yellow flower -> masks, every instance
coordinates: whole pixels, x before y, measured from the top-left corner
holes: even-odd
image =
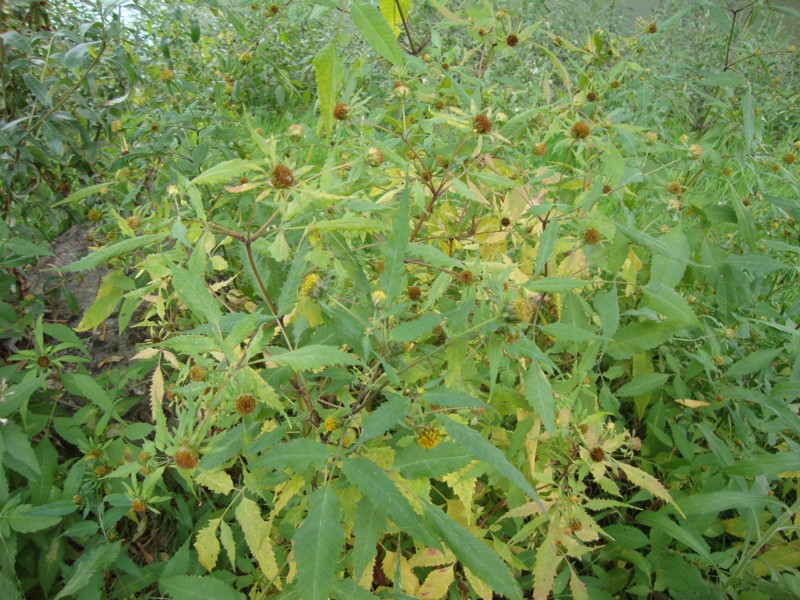
[[[301,285],[300,290],[302,296],[305,297],[319,298],[322,294],[323,288],[324,290],[323,284],[319,276],[313,273],[306,276],[306,277]]]
[[[416,443],[420,446],[426,449],[431,449],[437,446],[441,440],[441,436],[436,426],[434,425],[426,425],[419,429],[416,435]]]
[[[340,425],[339,419],[329,416],[324,421],[324,426],[327,432],[332,432],[337,429]]]
[[[386,302],[387,298],[386,294],[382,290],[377,290],[372,293],[371,297],[372,303],[375,308],[380,308],[384,306]]]

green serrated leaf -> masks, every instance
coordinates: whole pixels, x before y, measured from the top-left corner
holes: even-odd
[[[308,438],[300,438],[277,445],[252,462],[252,467],[259,468],[278,469],[289,468],[296,471],[305,471],[313,468],[318,469],[322,467],[330,456],[330,450],[324,445]]]
[[[167,233],[145,235],[134,238],[127,239],[103,248],[77,261],[58,270],[65,272],[76,272],[93,269],[103,264],[116,257],[129,254],[144,247],[160,241],[167,237]]]
[[[196,576],[180,575],[162,579],[158,582],[159,590],[174,600],[245,600],[245,596],[226,583],[212,576]]]
[[[75,594],[87,585],[95,574],[103,572],[118,557],[121,547],[121,541],[103,545],[86,550],[72,566],[73,574],[53,600],[59,600],[64,597]]]
[[[386,522],[385,518],[386,512],[384,507],[375,505],[366,498],[361,498],[356,512],[358,516],[353,525],[353,531],[354,541],[351,555],[352,559],[354,579],[360,580],[364,572],[370,565],[376,554],[376,546],[385,531]]]
[[[376,7],[356,0],[350,4],[350,14],[354,22],[366,40],[378,54],[396,66],[401,68],[405,63],[405,58],[392,29]]]
[[[549,381],[540,367],[536,363],[532,363],[529,367],[526,377],[525,384],[526,397],[533,411],[541,420],[546,430],[551,433],[555,431],[555,404],[553,396],[553,391]]]
[[[395,215],[392,228],[392,232],[386,246],[384,262],[384,270],[381,276],[381,287],[387,297],[387,304],[391,305],[405,284],[405,266],[404,259],[410,233],[409,212],[409,197],[410,187],[406,181]]]
[[[503,452],[486,440],[476,431],[449,418],[443,417],[441,419],[451,439],[461,447],[471,452],[476,459],[492,467],[502,476],[510,481],[537,503],[545,510],[535,490],[522,473],[510,463]]]
[[[372,412],[366,419],[362,428],[361,434],[358,440],[358,444],[362,444],[369,440],[384,434],[388,430],[406,417],[410,409],[411,405],[409,398],[397,395],[393,395],[384,403]]]
[[[297,588],[303,600],[328,600],[336,580],[337,564],[345,539],[345,532],[340,523],[341,515],[340,501],[330,485],[324,485],[313,492],[310,497],[308,515],[298,529],[294,537],[295,546],[294,550],[297,567]]]
[[[221,315],[219,303],[208,289],[203,275],[193,273],[174,264],[170,269],[173,276],[173,285],[176,293],[181,300],[196,316],[201,317],[210,324],[218,326]]]
[[[423,522],[415,512],[410,504],[380,467],[362,457],[356,456],[344,460],[343,472],[348,481],[358,488],[361,493],[372,503],[385,510],[387,515],[402,529],[419,541],[433,547],[439,547],[438,540],[424,527]]]
[[[608,354],[619,360],[628,359],[639,353],[656,347],[671,339],[680,329],[682,325],[671,322],[656,323],[650,322],[628,324],[618,330],[608,348]]]
[[[473,458],[472,453],[449,441],[443,441],[433,448],[427,449],[415,444],[409,446],[398,453],[395,459],[394,468],[403,476],[410,479],[425,477],[433,478],[458,471],[467,465]]]
[[[670,374],[658,373],[650,373],[636,376],[630,381],[619,388],[615,393],[616,396],[625,397],[635,396],[653,391],[662,387],[670,378]]]
[[[725,374],[728,377],[739,377],[763,371],[771,365],[772,361],[784,352],[780,347],[779,349],[759,350],[751,353],[747,356],[737,361],[730,366]]]
[[[546,227],[542,233],[539,242],[536,258],[535,268],[532,275],[535,276],[542,272],[554,249],[559,235],[559,221],[555,218],[548,222]]]
[[[522,599],[522,592],[516,580],[502,559],[483,542],[477,538],[437,507],[426,501],[426,513],[435,529],[460,562],[482,581],[491,587],[493,591],[510,599]]]
[[[269,356],[269,362],[278,366],[287,366],[295,371],[311,370],[331,366],[359,364],[359,359],[333,346],[317,345],[309,345],[298,349]]]

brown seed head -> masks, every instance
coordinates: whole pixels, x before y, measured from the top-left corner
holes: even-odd
[[[292,171],[287,166],[279,164],[274,167],[271,176],[272,185],[276,188],[281,189],[286,189],[290,187],[294,184],[294,179]]]
[[[341,121],[347,119],[349,113],[347,104],[343,102],[340,102],[335,105],[333,112],[334,119]]]
[[[657,24],[653,22],[653,23],[648,24],[647,31],[651,34],[655,34],[658,30]]]
[[[592,449],[590,454],[591,458],[595,462],[602,462],[606,458],[606,454],[604,450],[599,447],[595,447],[597,448]]]
[[[613,188],[609,185],[607,184],[603,186],[602,190],[603,194],[608,194],[612,192],[613,190]]]
[[[87,216],[88,220],[92,222],[96,222],[101,218],[101,214],[96,209],[92,209],[88,211]]]
[[[584,240],[587,245],[594,245],[598,243],[601,239],[601,235],[599,231],[594,228],[590,228],[585,231],[584,236]]]
[[[534,147],[534,154],[540,157],[544,156],[546,152],[547,148],[546,143],[544,142],[539,142],[541,143],[537,143]]]
[[[457,275],[462,284],[467,285],[474,281],[474,274],[469,270],[463,270]]]
[[[503,217],[500,222],[502,227],[507,227],[511,224],[511,220],[507,217]]]
[[[44,355],[42,355],[37,358],[37,365],[42,368],[46,368],[50,366],[51,362],[49,358]]]
[[[580,521],[574,520],[569,523],[569,527],[570,531],[574,533],[577,532],[581,531],[583,527]]]
[[[248,415],[253,413],[256,407],[256,400],[253,395],[248,393],[244,393],[239,396],[236,401],[236,409],[239,414],[244,415]]]
[[[479,114],[475,116],[473,123],[475,130],[480,134],[486,134],[491,132],[492,128],[492,124],[489,118],[483,113],[479,113]]]
[[[591,134],[591,130],[589,126],[586,122],[582,121],[578,121],[573,125],[571,130],[572,136],[576,139],[581,140],[586,138]]]
[[[410,300],[415,301],[419,300],[421,296],[421,291],[420,287],[416,286],[409,286],[407,289],[407,293]]]
[[[510,47],[514,47],[518,45],[519,41],[519,39],[517,35],[512,33],[507,36],[506,40],[506,44]]]
[[[178,468],[186,470],[191,470],[197,467],[199,457],[197,451],[192,448],[181,446],[174,452],[173,459]]]
[[[783,161],[786,165],[790,165],[794,164],[796,160],[796,156],[795,154],[790,152],[790,153],[785,154],[783,157]]]
[[[370,147],[367,154],[367,162],[370,166],[374,167],[378,167],[382,165],[384,161],[384,154],[379,148],[375,147]]]
[[[612,80],[611,86],[613,89],[617,89],[621,86],[621,82],[618,80],[614,80],[613,82]]]
[[[131,508],[137,513],[141,513],[145,512],[146,508],[146,502],[138,497],[131,502]]]
[[[683,190],[683,186],[678,181],[673,181],[668,184],[666,188],[669,193],[676,196],[680,195]]]
[[[597,97],[596,96],[595,92],[590,92],[586,94],[587,101],[592,103],[595,102]]]
[[[189,379],[194,382],[204,381],[208,374],[208,370],[204,367],[196,364],[191,367],[189,374]]]

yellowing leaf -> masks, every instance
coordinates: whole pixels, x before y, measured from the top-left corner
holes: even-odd
[[[468,569],[464,566],[464,572],[469,583],[472,588],[478,595],[481,600],[492,600],[494,596],[491,587],[478,578]]]
[[[685,516],[678,505],[660,482],[652,476],[637,468],[619,461],[617,464],[633,484],[649,492],[655,496],[673,505],[685,519]]]
[[[472,517],[472,508],[475,491],[475,487],[477,482],[477,477],[463,477],[467,472],[472,469],[473,465],[469,464],[458,472],[443,476],[442,480],[450,486],[455,494],[461,501],[464,507],[468,525],[471,521]]]
[[[214,492],[221,494],[228,494],[234,489],[234,485],[230,475],[223,471],[206,471],[199,473],[196,477],[196,482]]]
[[[690,399],[675,399],[675,402],[682,405],[692,409],[706,407],[710,406],[710,403],[705,401]]]
[[[392,28],[395,37],[400,34],[402,26],[402,16],[398,10],[396,0],[380,0],[380,9],[381,13],[388,23]],[[403,14],[408,20],[411,4],[411,0],[399,0],[400,7],[402,8]]]
[[[216,531],[220,523],[221,519],[213,519],[197,534],[194,546],[198,554],[198,559],[201,565],[209,571],[212,571],[216,566],[220,550],[220,545],[216,535]]]
[[[557,550],[556,537],[558,529],[558,518],[553,518],[550,522],[549,528],[544,540],[537,550],[534,571],[534,600],[547,600],[553,585],[562,556]]]
[[[231,565],[235,565],[236,557],[236,545],[233,537],[233,533],[231,528],[225,521],[221,521],[220,526],[220,538],[222,545],[228,556]]]
[[[412,560],[413,567],[436,567],[452,563],[456,560],[453,554],[448,549],[443,552],[431,547],[426,547],[415,554]]]
[[[574,570],[571,569],[569,585],[573,600],[589,600],[588,590],[585,584],[580,579]]]
[[[277,515],[288,503],[303,487],[305,483],[304,479],[299,475],[294,475],[292,478],[276,487],[274,494],[274,505],[271,512],[272,515]]]
[[[400,583],[404,593],[414,596],[419,588],[419,582],[413,571],[410,562],[406,559],[400,556]],[[387,552],[383,560],[383,568],[384,574],[389,582],[394,582],[394,576],[398,558],[396,552]]]
[[[270,525],[261,518],[260,511],[256,503],[244,497],[236,510],[236,518],[241,526],[247,543],[260,568],[269,579],[277,582],[278,570],[274,553],[270,538]]]
[[[431,571],[417,591],[416,597],[422,600],[440,600],[446,597],[448,589],[454,580],[454,569],[453,564]]]
[[[155,422],[158,416],[161,412],[164,394],[165,390],[164,385],[164,379],[159,365],[157,366],[151,378],[150,395],[151,412],[152,420]]]

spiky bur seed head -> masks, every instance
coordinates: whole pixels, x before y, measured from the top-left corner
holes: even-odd
[[[500,111],[495,116],[495,120],[502,125],[506,123],[509,119],[508,115],[504,112]]]
[[[417,431],[415,438],[416,443],[423,448],[430,450],[437,446],[441,440],[441,436],[437,426],[430,424],[432,425],[425,425]]]
[[[123,129],[123,124],[121,120],[113,120],[111,123],[111,131],[115,133],[120,133]]]
[[[618,89],[620,86],[621,88],[621,81],[617,80],[615,80],[611,82],[611,87],[614,89]]]
[[[474,274],[469,270],[462,270],[458,275],[458,279],[463,285],[467,285],[471,284],[474,280]]]
[[[507,36],[506,41],[506,43],[509,47],[513,47],[512,48],[517,46],[519,42],[519,37],[515,34],[512,33]]]
[[[733,169],[730,167],[725,167],[723,170],[723,175],[726,177],[731,177],[733,174]]]
[[[500,222],[501,226],[503,227],[507,227],[511,224],[511,220],[507,217],[503,217]]]
[[[526,298],[518,297],[511,301],[506,307],[504,311],[504,320],[508,323],[524,323],[529,322],[532,316],[533,312],[531,304]]]
[[[371,295],[371,300],[374,308],[381,308],[385,305],[387,298],[386,294],[381,290],[375,290]]]
[[[252,54],[249,52],[244,52],[239,55],[239,59],[240,63],[245,64],[249,63],[252,59]]]
[[[302,125],[298,124],[291,124],[287,129],[287,134],[289,138],[293,141],[299,141],[303,139],[304,135],[304,129]]]
[[[649,23],[647,27],[647,30],[649,34],[655,34],[658,30],[657,24],[653,22],[654,23]]]
[[[677,196],[681,194],[683,190],[682,184],[676,181],[671,181],[666,187],[667,191],[671,194]]]
[[[332,432],[339,428],[341,423],[338,419],[334,417],[330,416],[324,420],[324,427],[327,432]]]
[[[537,156],[541,157],[545,155],[546,154],[547,146],[545,142],[539,142],[541,143],[537,143],[534,147],[534,154]]]
[[[100,212],[95,209],[90,209],[87,214],[87,217],[89,221],[93,222],[97,222],[101,217],[101,216]]]
[[[272,16],[277,15],[279,11],[279,7],[277,5],[273,4],[269,6],[268,11]]]
[[[375,147],[369,147],[367,154],[367,162],[369,166],[374,167],[378,167],[382,165],[384,161],[384,154],[379,148]]]
[[[399,98],[403,99],[407,98],[410,94],[410,88],[404,84],[400,84],[395,86],[394,90],[394,94]]]
[[[790,165],[794,164],[796,160],[796,156],[795,154],[790,152],[791,153],[786,153],[783,157],[783,161],[786,165]]]
[[[251,393],[243,393],[236,398],[236,411],[241,415],[248,415],[253,413],[256,407],[256,399]]]
[[[492,124],[489,118],[483,113],[480,113],[474,117],[473,124],[475,131],[480,134],[487,134],[491,132],[492,128]]]
[[[42,355],[37,358],[37,365],[42,368],[46,368],[50,366],[51,362],[49,358],[44,355]]]
[[[559,36],[555,36],[553,39],[553,41],[554,45],[559,46],[561,46],[563,43],[563,39]]]
[[[333,112],[333,115],[336,120],[342,121],[347,119],[349,112],[347,103],[340,102],[335,105]]]
[[[141,513],[145,512],[146,508],[146,502],[142,499],[139,498],[132,500],[131,505],[132,510],[137,513]]]
[[[506,19],[509,15],[507,11],[505,9],[501,9],[496,13],[495,18],[498,20],[502,20]]]
[[[203,381],[207,378],[208,371],[206,368],[200,365],[194,365],[190,368],[189,375],[189,379],[194,382],[198,382]]]
[[[274,167],[271,176],[271,182],[274,187],[280,189],[286,189],[291,187],[294,183],[294,179],[292,171],[286,165],[279,164]]]
[[[689,158],[693,160],[698,159],[702,157],[704,152],[703,148],[697,144],[692,144],[689,149],[688,154],[689,154]]]
[[[313,273],[306,276],[300,287],[301,296],[313,298],[317,299],[321,297],[324,290],[324,283],[318,275]]]
[[[591,459],[595,462],[602,462],[606,458],[606,454],[604,450],[599,447],[595,447],[597,448],[592,449],[590,453]]]
[[[594,245],[598,243],[601,239],[601,235],[599,231],[594,228],[590,228],[585,231],[584,236],[584,240],[587,245]]]
[[[591,130],[589,126],[586,122],[582,121],[578,121],[572,126],[571,133],[574,138],[578,140],[582,140],[586,138],[591,134]]]
[[[174,72],[172,69],[164,68],[160,73],[159,77],[160,81],[167,83],[173,81],[174,77]]]
[[[177,467],[184,470],[191,470],[197,467],[199,457],[197,451],[191,448],[184,446],[180,446],[175,452],[173,456],[173,460]]]
[[[410,300],[415,301],[419,300],[421,296],[421,291],[420,287],[416,286],[409,286],[407,289],[407,294]]]
[[[593,103],[596,101],[597,97],[595,92],[589,92],[586,94],[586,98],[588,102]]]
[[[603,186],[602,191],[603,194],[608,194],[612,192],[613,190],[613,188],[609,185],[607,184]]]

